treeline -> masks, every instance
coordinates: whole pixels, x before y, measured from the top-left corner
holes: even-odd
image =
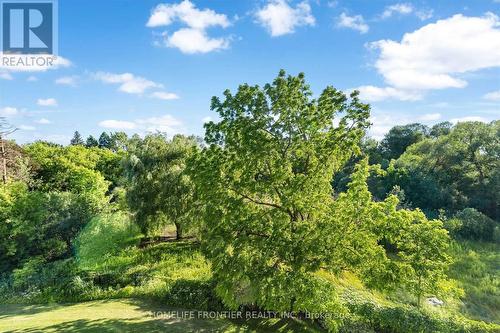
[[[170,139],[163,133],[129,137],[124,132],[102,133],[98,139],[91,136],[85,139],[76,131],[69,147],[41,141],[20,146],[10,141],[9,181],[0,188],[0,294],[27,293],[35,286],[44,285],[42,293],[77,296],[83,289],[75,253],[93,253],[89,246],[101,229],[111,231],[113,223],[99,225],[96,216],[129,216],[144,238],[161,235],[166,226],[173,225],[176,239],[193,238],[199,241],[203,254],[211,263],[214,292],[227,308],[251,307],[263,310],[346,314],[350,311],[340,302],[333,279],[345,272],[353,272],[367,287],[380,291],[403,290],[414,296],[411,303],[420,307],[425,296],[461,295],[457,283],[448,277],[450,238],[500,242],[500,233],[498,221],[499,186],[500,120],[485,124],[480,122],[442,123],[429,128],[421,124],[395,126],[380,143],[368,137],[370,106],[361,102],[356,91],[348,96],[329,86],[315,100],[302,74],[296,77],[281,73],[273,82],[262,87],[241,85],[235,93],[226,90],[222,99],[214,97],[210,106],[221,121],[206,123],[204,140],[178,135]],[[337,330],[343,319],[337,316],[322,323],[328,330]],[[132,244],[129,239],[111,236],[98,244],[115,243]],[[118,234],[127,237],[125,227]]]

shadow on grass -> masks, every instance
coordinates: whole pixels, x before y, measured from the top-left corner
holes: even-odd
[[[93,332],[97,333],[108,332],[163,332],[181,333],[188,332],[223,332],[228,328],[230,324],[216,321],[208,321],[184,319],[185,320],[159,320],[153,319],[144,321],[140,321],[128,319],[97,319],[93,320],[79,319],[72,321],[68,321],[61,323],[42,327],[18,329],[7,331],[5,333],[15,333],[54,332],[74,332],[89,333]],[[235,329],[231,332],[248,332],[245,330]]]
[[[187,310],[167,306],[163,303],[146,301],[135,299],[123,299],[119,300],[108,300],[78,303],[37,306],[25,306],[19,305],[1,306],[0,310],[5,320],[12,324],[4,328],[3,332],[17,333],[52,332],[173,332],[225,332],[240,333],[247,332],[272,333],[279,332],[283,333],[302,332],[323,332],[320,328],[310,322],[290,319],[212,319],[183,317],[153,317],[153,313],[166,313],[171,312],[180,313]],[[133,311],[130,318],[124,311]],[[68,314],[72,315],[68,319]],[[17,325],[27,325],[22,327]]]
[[[49,310],[50,311],[57,308],[63,305],[29,305],[7,304],[2,304],[0,307],[0,320],[5,319],[11,317],[17,316],[36,315],[34,314],[45,312]]]

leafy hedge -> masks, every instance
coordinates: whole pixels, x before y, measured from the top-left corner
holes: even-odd
[[[354,324],[359,326],[362,322],[365,328],[368,327],[376,332],[385,333],[433,333],[437,332],[448,333],[471,333],[494,332],[500,332],[500,325],[490,324],[483,322],[471,320],[461,316],[455,316],[443,317],[417,309],[418,308],[403,305],[390,307],[391,306],[383,306],[370,302],[365,303],[352,303],[347,305],[352,315],[357,319]],[[346,332],[350,331],[350,325],[354,325],[350,317],[342,328]]]

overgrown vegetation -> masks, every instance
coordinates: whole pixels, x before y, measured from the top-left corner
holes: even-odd
[[[274,82],[263,87],[242,84],[234,94],[229,91],[211,101],[220,121],[207,123],[205,139],[177,135],[170,139],[163,133],[128,137],[124,132],[104,133],[97,139],[76,134],[68,147],[41,141],[18,147],[13,141],[5,146],[13,151],[7,165],[9,178],[0,188],[0,303],[27,303],[76,302],[115,298],[142,298],[170,306],[203,310],[243,310],[292,312],[310,329],[349,332],[491,332],[500,330],[500,304],[498,196],[500,185],[500,120],[487,124],[476,122],[438,124],[431,128],[418,124],[394,127],[380,143],[367,137],[370,107],[359,100],[356,91],[348,96],[329,86],[315,100],[302,74],[294,77],[281,72]],[[307,314],[316,314],[319,318],[306,320]]]

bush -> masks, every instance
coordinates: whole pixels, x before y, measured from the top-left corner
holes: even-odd
[[[365,331],[367,325],[376,332],[393,333],[398,333],[402,332],[409,333],[432,333],[436,332],[447,333],[469,333],[500,332],[500,325],[488,324],[483,322],[471,320],[461,316],[454,315],[447,317],[443,317],[408,306],[383,306],[373,303],[368,302],[366,303],[354,303],[348,304],[350,311],[356,316],[361,319],[356,322],[358,325],[363,324]],[[348,325],[352,327],[353,323],[349,321],[343,324]],[[343,331],[350,331],[344,327]]]
[[[0,302],[21,303],[44,303],[60,301],[70,301],[79,299],[82,291],[73,289],[73,280],[81,274],[73,259],[60,260],[48,263],[41,257],[34,257],[24,263],[21,268],[14,270],[10,276],[4,277],[0,283]]]
[[[139,229],[130,219],[126,213],[117,212],[112,214],[98,216],[92,219],[90,223],[82,230],[75,241],[76,257],[80,268],[85,269],[95,269],[105,263],[105,259],[117,254],[122,250],[130,246],[137,245],[141,236]]]
[[[449,230],[452,235],[464,239],[476,240],[493,241],[495,236],[496,222],[480,212],[473,208],[467,208],[457,213],[447,224],[450,228]]]

